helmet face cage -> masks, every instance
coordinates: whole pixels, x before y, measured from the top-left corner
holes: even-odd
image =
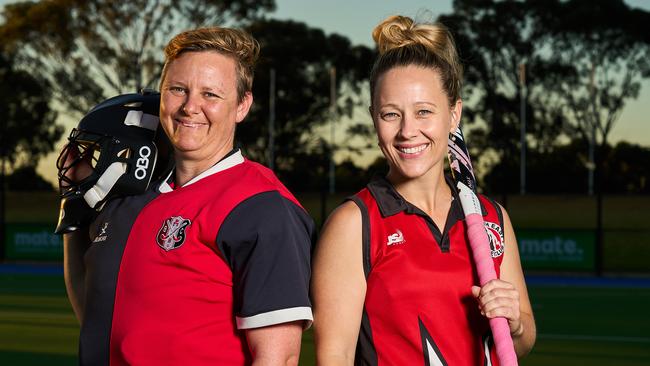
[[[82,190],[85,184],[93,181],[98,178],[97,168],[101,158],[102,146],[110,137],[98,134],[87,132],[84,133],[84,137],[94,137],[91,139],[80,140],[81,131],[75,127],[68,138],[68,143],[64,148],[58,158],[56,164],[58,170],[58,174],[60,194],[64,196],[74,191]],[[69,177],[69,171],[73,168],[77,167],[83,162],[87,163],[92,171],[88,176],[78,181]]]

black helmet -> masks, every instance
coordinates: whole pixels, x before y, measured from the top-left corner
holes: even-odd
[[[169,142],[162,132],[158,132],[159,120],[160,93],[142,93],[121,95],[109,99],[92,108],[81,120],[78,125],[70,134],[68,144],[61,153],[57,161],[58,174],[61,198],[61,206],[59,220],[55,233],[64,233],[71,232],[90,222],[108,199],[118,196],[133,195],[144,193],[152,179],[159,157],[156,138],[168,153]],[[83,161],[92,168],[90,175],[75,182],[66,175],[72,167],[78,166]],[[170,159],[163,159],[157,166],[166,165]]]

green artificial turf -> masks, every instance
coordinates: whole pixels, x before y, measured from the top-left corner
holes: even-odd
[[[531,355],[522,360],[521,365],[650,365],[650,337],[647,332],[650,327],[650,317],[646,314],[650,306],[650,288],[583,287],[567,286],[531,286],[529,290],[534,311],[539,335],[537,343]]]
[[[590,287],[535,285],[529,287],[539,334],[537,343],[532,353],[519,363],[525,366],[550,365],[620,365],[650,365],[650,317],[646,314],[650,306],[650,288]],[[78,325],[67,300],[62,276],[52,275],[12,275],[2,274],[0,278],[0,359],[2,365],[77,365]],[[314,365],[313,332],[307,331],[303,338],[301,365]]]

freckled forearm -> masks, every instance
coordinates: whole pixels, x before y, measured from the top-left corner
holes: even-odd
[[[518,357],[522,357],[528,354],[532,349],[535,343],[536,339],[536,327],[534,319],[532,315],[527,313],[521,313],[521,325],[520,330],[515,331],[512,335],[516,353]]]

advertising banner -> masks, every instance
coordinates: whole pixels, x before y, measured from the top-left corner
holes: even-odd
[[[63,245],[61,236],[53,234],[55,225],[51,223],[7,223],[5,235],[5,258],[8,260],[29,260],[58,261],[63,259]]]
[[[595,234],[593,230],[554,229],[521,229],[516,232],[523,269],[530,269],[569,270],[593,271],[595,267]]]

